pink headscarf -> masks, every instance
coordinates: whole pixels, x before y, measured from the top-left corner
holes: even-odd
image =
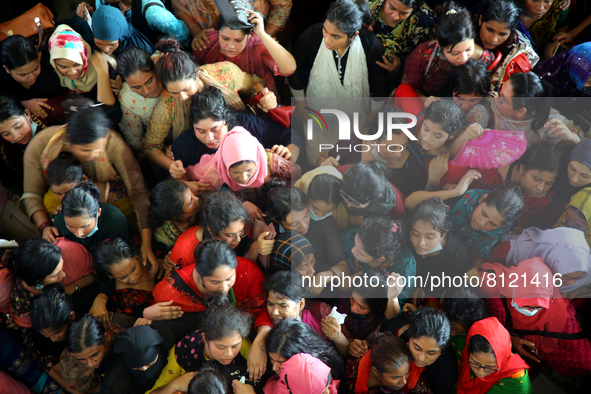
[[[268,174],[267,163],[267,156],[264,148],[257,139],[253,136],[244,128],[237,126],[232,129],[223,137],[218,150],[215,155],[217,159],[217,172],[221,179],[234,191],[239,191],[245,188],[257,188],[263,185]],[[247,184],[240,184],[234,181],[229,173],[230,166],[238,162],[247,160],[255,162],[256,166],[255,172]]]
[[[263,389],[265,394],[322,394],[327,387],[328,377],[331,370],[328,366],[318,359],[306,353],[301,353],[293,356],[283,363],[277,378],[271,378],[267,383]],[[331,379],[329,386],[329,394],[336,394],[340,381],[336,381]]]

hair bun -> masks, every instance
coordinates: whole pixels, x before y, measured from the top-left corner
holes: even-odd
[[[175,52],[180,51],[181,47],[179,41],[173,38],[166,38],[159,41],[156,45],[156,49],[161,51],[162,52],[166,53],[171,52]]]

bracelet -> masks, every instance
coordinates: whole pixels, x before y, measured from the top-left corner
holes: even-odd
[[[191,30],[192,27],[198,24],[196,23],[191,24],[189,27],[188,25],[188,30]]]
[[[51,222],[47,221],[45,221],[40,225],[38,226],[38,230],[40,234],[42,234],[44,229],[49,226],[51,226]]]
[[[79,292],[81,289],[81,287],[77,284],[75,284],[75,292]]]
[[[339,277],[338,276],[338,274],[333,270],[331,269],[328,271],[332,272],[333,276]]]

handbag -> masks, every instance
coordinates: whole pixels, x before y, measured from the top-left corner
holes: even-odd
[[[19,243],[29,238],[41,238],[37,225],[31,221],[28,215],[22,206],[24,199],[14,195],[13,199],[8,201],[5,206],[0,217],[0,225],[8,237],[15,240]]]
[[[53,13],[45,5],[38,3],[35,7],[15,18],[9,21],[0,24],[0,42],[12,35],[21,35],[27,38],[31,38],[39,51],[55,29],[55,22]]]
[[[273,109],[266,111],[261,108],[258,103],[263,96],[262,92],[260,92],[255,96],[250,98],[244,101],[247,106],[256,114],[263,112],[265,112],[270,120],[282,125],[287,128],[289,128],[291,123],[291,115],[295,110],[295,106],[279,106]]]

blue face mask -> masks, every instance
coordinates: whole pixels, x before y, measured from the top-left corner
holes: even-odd
[[[99,214],[97,213],[96,219],[96,223],[95,227],[90,233],[85,236],[79,237],[81,239],[88,238],[94,235],[98,230],[98,222]]]
[[[321,218],[318,217],[315,213],[313,209],[308,205],[310,213],[311,219],[315,221],[319,221],[324,219],[332,215],[332,211]]]
[[[518,312],[526,316],[531,317],[537,314],[540,310],[541,309],[536,309],[532,311],[529,310],[518,306],[514,300],[513,300],[511,304]]]
[[[442,250],[443,248],[442,244],[441,243],[441,237],[440,240],[438,244],[434,249],[429,252],[429,254],[437,252]]]

